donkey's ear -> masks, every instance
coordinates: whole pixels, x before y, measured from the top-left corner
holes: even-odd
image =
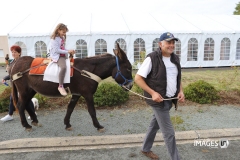
[[[118,42],[117,45],[117,49],[120,50],[120,47]]]
[[[117,56],[118,56],[118,50],[117,49],[113,49],[113,53]]]
[[[117,49],[116,49],[118,53],[117,54],[119,58],[123,60],[123,59],[127,58],[126,55],[126,54],[120,47],[119,43],[117,43]]]

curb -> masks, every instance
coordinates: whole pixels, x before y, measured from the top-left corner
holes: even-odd
[[[141,146],[142,142],[144,138],[145,134],[133,134],[129,135],[118,135],[96,136],[72,137],[64,137],[42,138],[29,138],[12,140],[0,142],[0,153],[21,152],[26,152],[34,149],[38,151],[68,150],[79,149],[89,149],[112,148],[122,148],[134,146]],[[207,130],[185,131],[181,131],[175,133],[176,140],[178,144],[185,142],[186,143],[193,143],[193,140],[198,139],[207,139],[211,138],[215,139],[220,138],[240,139],[240,128],[230,128],[228,129],[217,129]],[[161,133],[158,133],[155,139],[154,144],[165,144]]]

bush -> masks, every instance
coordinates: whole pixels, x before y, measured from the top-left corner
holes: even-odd
[[[137,93],[143,95],[144,93],[143,89],[139,87],[136,83],[134,83],[132,89],[131,88],[132,91]],[[133,81],[135,78],[135,74],[131,75],[133,76]]]
[[[9,107],[10,99],[11,91],[11,87],[9,87],[5,88],[5,89],[0,95],[0,112],[4,112],[8,111]]]
[[[46,108],[51,106],[47,103],[49,99],[48,97],[42,95],[37,93],[34,97],[38,99],[39,105],[41,107],[46,107]]]
[[[145,94],[144,93],[143,89],[139,87],[135,82],[131,90],[136,93],[140,94],[141,95]]]
[[[210,103],[214,100],[219,99],[219,97],[217,91],[213,86],[206,82],[202,80],[198,80],[200,81],[197,81],[188,85],[184,90],[184,92],[186,99],[188,99],[194,102],[196,102],[202,104]]]
[[[102,83],[97,89],[97,90],[94,95],[94,101],[96,106],[111,106],[126,102],[128,100],[129,96],[128,92],[124,91],[119,85],[112,83]]]

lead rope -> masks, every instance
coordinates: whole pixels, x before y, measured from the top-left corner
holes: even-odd
[[[143,98],[147,99],[152,100],[152,99],[141,95],[130,90],[123,85],[122,86],[122,87],[135,94]],[[175,111],[175,116],[174,115],[175,123],[173,124],[174,126],[174,130],[176,130],[176,127],[177,115]],[[166,100],[179,99],[176,97],[172,97],[174,98],[168,98],[162,100]],[[175,109],[176,112],[178,110]]]
[[[147,99],[152,100],[152,98],[149,98],[141,95],[130,90],[124,86],[122,86],[122,87],[135,94],[143,98]],[[179,99],[176,97],[171,97],[173,98],[168,98],[162,100],[166,100]]]

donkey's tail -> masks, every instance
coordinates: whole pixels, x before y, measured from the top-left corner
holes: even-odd
[[[12,97],[14,106],[16,111],[18,111],[17,105],[18,99],[18,94],[17,89],[14,83],[12,81]]]

